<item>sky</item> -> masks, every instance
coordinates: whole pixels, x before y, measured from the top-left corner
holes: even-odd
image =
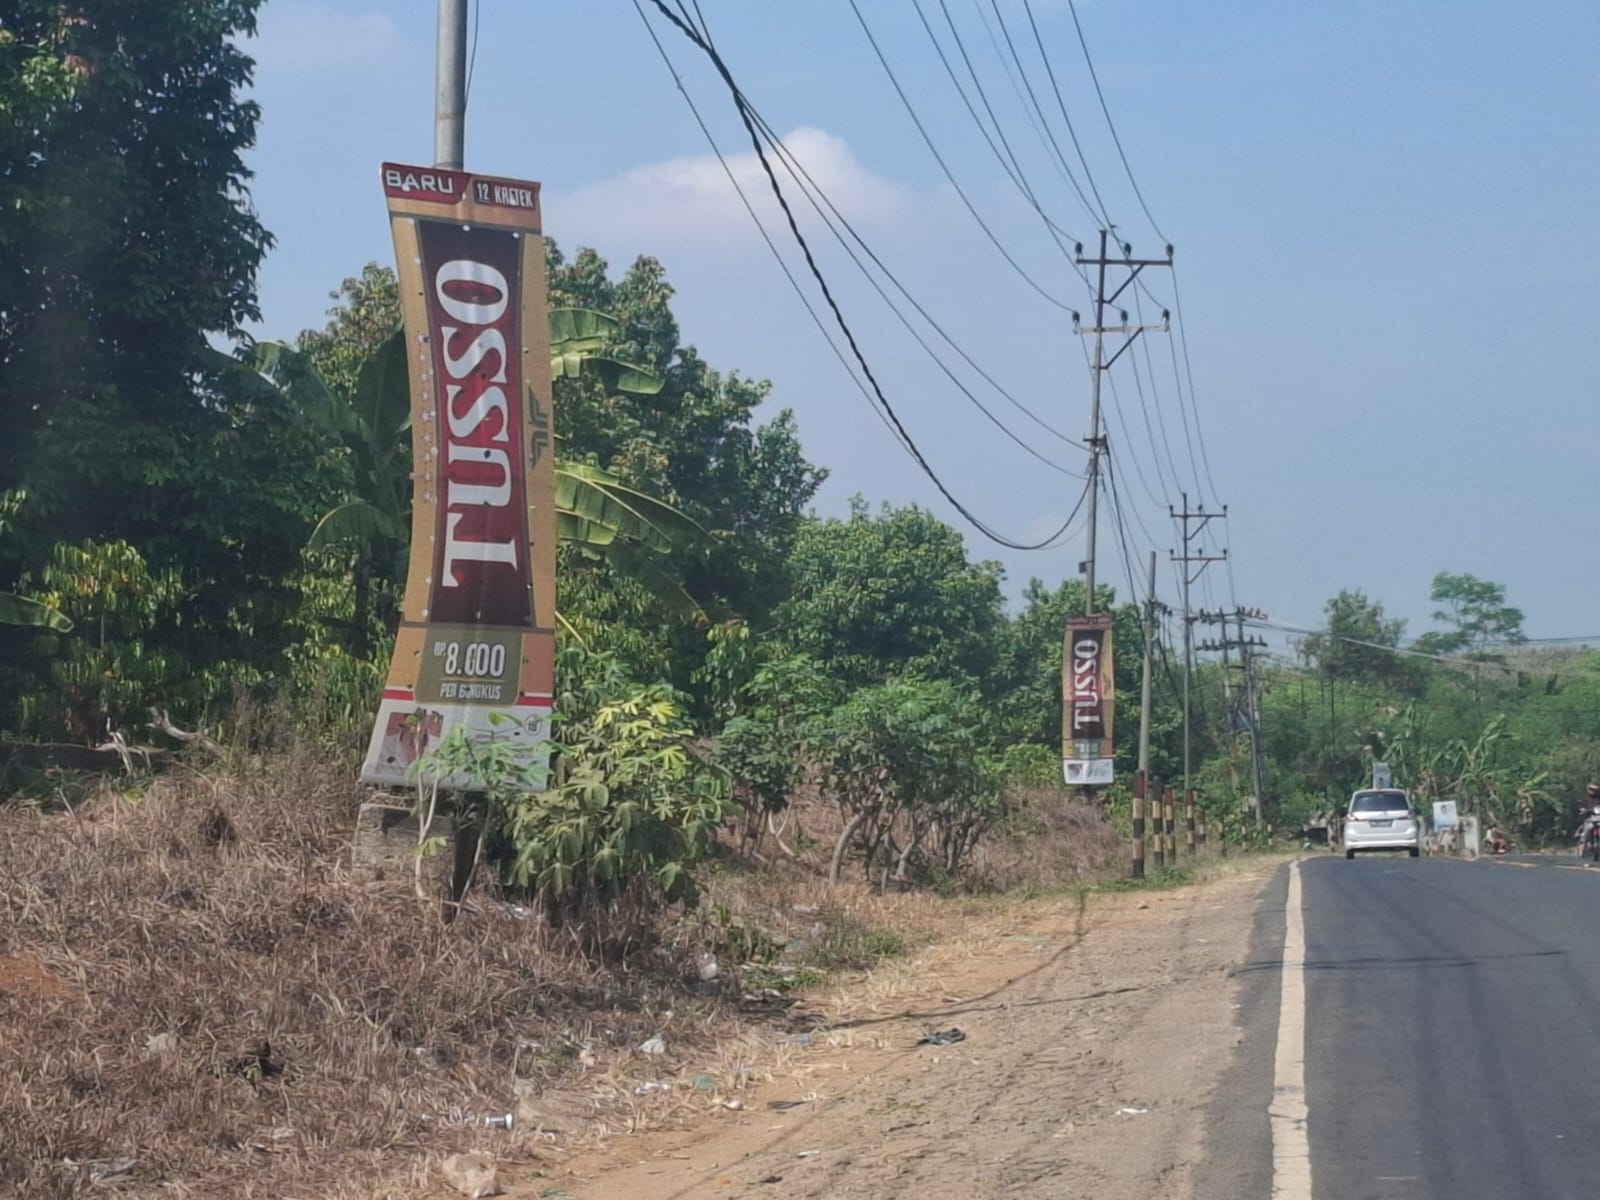
[[[1105,214],[1138,258],[1174,253],[1174,269],[1146,269],[1131,321],[1158,324],[1162,308],[1182,311],[1170,333],[1146,332],[1106,375],[1103,398],[1116,494],[1101,493],[1098,575],[1126,597],[1159,551],[1158,596],[1178,602],[1170,505],[1229,509],[1193,546],[1230,558],[1205,570],[1193,603],[1259,607],[1287,625],[1314,625],[1339,589],[1362,589],[1417,634],[1430,627],[1429,581],[1442,570],[1504,582],[1532,637],[1600,635],[1593,478],[1599,471],[1596,207],[1600,184],[1599,6],[1582,0],[1284,3],[1280,0],[1077,0],[1077,14],[1128,168],[1109,133],[1066,0],[1031,0],[1042,58],[1022,0],[856,0],[745,0],[698,0],[717,47],[745,94],[874,255],[1000,394],[883,279],[911,326],[1011,432],[993,426],[929,356],[781,174],[820,265],[886,397],[948,490],[1011,541],[1037,541],[1063,524],[1082,494],[1091,403],[1086,285],[1071,261],[1077,240],[1092,252]],[[1012,598],[1031,576],[1056,584],[1087,556],[1080,520],[1064,544],[1034,553],[1002,548],[968,526],[891,435],[794,292],[738,198],[630,0],[479,0],[466,129],[466,169],[542,182],[546,231],[567,253],[592,245],[620,272],[640,254],[665,264],[683,337],[716,367],[772,381],[771,409],[793,408],[808,458],[830,470],[816,510],[841,515],[852,498],[924,506],[964,531],[970,556],[1003,562]],[[261,271],[262,337],[286,338],[325,321],[331,291],[368,261],[392,262],[378,163],[432,161],[435,15],[430,0],[267,0],[261,11],[254,96],[262,109],[251,194],[276,243]],[[683,36],[657,16],[650,21],[737,179],[819,312],[823,310],[719,77]],[[929,150],[862,28],[864,19],[948,171]],[[1000,152],[992,150],[938,55],[941,48]],[[1026,75],[1004,54],[1009,32]]]

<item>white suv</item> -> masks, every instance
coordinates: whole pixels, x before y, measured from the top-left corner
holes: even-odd
[[[1362,789],[1354,793],[1345,816],[1343,836],[1346,859],[1353,859],[1358,851],[1377,850],[1406,850],[1412,858],[1420,855],[1422,833],[1421,824],[1404,789]]]

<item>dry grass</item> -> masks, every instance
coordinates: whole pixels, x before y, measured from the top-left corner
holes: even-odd
[[[542,943],[533,925],[489,901],[447,926],[399,885],[358,885],[346,869],[358,789],[311,761],[287,759],[229,778],[168,775],[138,798],[107,793],[69,814],[0,811],[0,1194],[35,1197],[87,1195],[91,1171],[66,1165],[133,1159],[120,1194],[239,1196],[328,1195],[344,1179],[380,1180],[487,1137],[501,1153],[536,1155],[538,1139],[472,1128],[470,1117],[512,1109],[518,1095],[561,1082],[590,1095],[623,1091],[600,1081],[636,1058],[631,1049],[662,1028],[679,1043],[713,1035],[723,1012],[717,997],[686,994],[682,964],[659,952],[629,970],[604,972],[560,947]],[[383,1194],[377,1185],[350,1194]]]
[[[1009,815],[1004,827],[979,842],[972,861],[972,882],[982,889],[1000,891],[1055,891],[1095,881],[1121,869],[1127,844],[1092,804],[1066,797],[1056,788],[1014,786],[1008,790],[1006,799]]]
[[[64,814],[0,807],[0,1195],[67,1197],[96,1194],[228,1197],[415,1196],[427,1190],[435,1159],[458,1149],[491,1148],[516,1175],[560,1154],[542,1128],[561,1128],[567,1144],[686,1119],[783,1069],[795,1035],[827,1024],[807,1001],[838,1011],[843,992],[867,987],[877,962],[945,936],[988,901],[826,886],[827,814],[811,813],[812,849],[752,872],[728,865],[713,873],[704,905],[687,917],[663,913],[660,944],[627,964],[599,966],[487,897],[448,925],[411,895],[409,884],[360,884],[349,871],[350,837],[362,793],[347,774],[304,752],[262,756],[225,774],[171,773],[134,796],[108,789]],[[1116,838],[1093,813],[1042,794],[1020,801],[1010,827],[980,847],[976,877],[985,888],[1058,888],[1086,881],[1118,852]],[[485,1129],[480,1117],[513,1109],[520,1098],[534,1107],[513,1132]],[[715,983],[697,983],[695,966],[711,953],[720,965]],[[635,1048],[659,1031],[670,1053],[650,1059]],[[94,1175],[125,1164],[112,1181]]]

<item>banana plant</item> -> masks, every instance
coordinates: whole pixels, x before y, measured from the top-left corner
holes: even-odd
[[[0,593],[0,624],[7,625],[43,628],[62,633],[70,632],[74,623],[61,612],[37,601],[9,593]]]
[[[608,390],[647,395],[659,394],[664,383],[660,376],[646,368],[612,358],[602,353],[605,347],[621,339],[625,334],[623,323],[609,314],[584,308],[565,307],[551,309],[549,315],[549,332],[552,379],[577,378],[586,373],[595,375]]]

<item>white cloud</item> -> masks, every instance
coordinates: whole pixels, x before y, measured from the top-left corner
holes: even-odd
[[[672,238],[725,240],[758,236],[719,160],[711,154],[678,158],[634,168],[608,180],[566,192],[553,191],[546,204],[550,231],[560,237],[574,234],[586,239],[625,236],[633,240]],[[873,224],[906,217],[913,200],[903,188],[869,171],[853,154],[845,141],[818,128],[802,127],[782,138],[786,148],[851,224]],[[766,176],[753,150],[727,156],[727,166],[762,217],[782,222]],[[797,182],[780,166],[776,155],[769,154],[789,202],[803,221],[810,209]],[[768,228],[777,235],[782,226]]]
[[[263,6],[257,39],[244,47],[266,70],[310,71],[349,67],[381,61],[393,55],[402,42],[398,28],[392,18],[377,11],[344,11],[332,4],[303,0],[284,0]]]

